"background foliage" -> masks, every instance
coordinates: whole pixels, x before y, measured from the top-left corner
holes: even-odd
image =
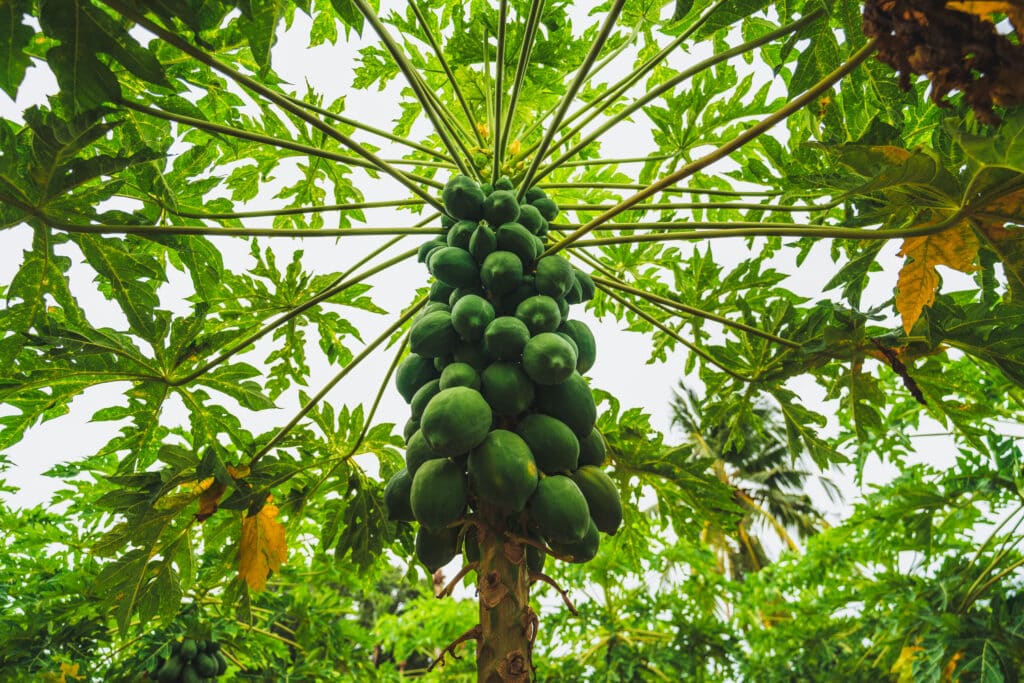
[[[46,101],[0,121],[0,225],[28,245],[5,283],[0,318],[0,452],[53,425],[103,384],[122,395],[90,416],[110,429],[100,450],[51,469],[63,487],[46,506],[0,509],[8,534],[0,548],[0,677],[11,680],[137,680],[152,657],[181,635],[221,640],[237,680],[396,680],[421,669],[474,620],[472,599],[437,601],[423,569],[409,564],[411,532],[383,517],[380,483],[402,465],[401,427],[375,419],[389,376],[350,386],[345,377],[368,356],[397,360],[410,308],[426,283],[400,269],[432,229],[439,186],[454,172],[532,174],[563,207],[561,247],[601,285],[590,312],[649,338],[655,362],[686,349],[676,413],[683,437],[659,434],[645,408],[622,406],[612,385],[597,388],[613,474],[626,502],[626,525],[592,563],[557,569],[580,609],[574,618],[550,588],[539,588],[543,625],[536,658],[540,680],[779,680],[1018,681],[1024,669],[1019,421],[1024,398],[1024,276],[1020,229],[1024,192],[1024,109],[998,106],[999,127],[983,124],[955,94],[944,109],[927,100],[923,80],[904,92],[889,67],[870,58],[858,2],[674,2],[544,3],[535,35],[526,29],[531,3],[508,2],[515,21],[501,22],[499,5],[434,1],[382,8],[359,0],[11,0],[0,4],[0,87],[15,99],[43,72],[57,82]],[[273,61],[290,28],[308,30],[309,47],[332,45],[350,86],[339,96],[280,78]],[[828,527],[821,504],[801,492],[807,482],[862,469],[874,457],[898,467],[896,479],[866,494],[842,523]],[[915,436],[921,429],[948,432],[955,447],[953,467],[932,467]],[[1013,45],[1014,3],[954,3],[967,13],[999,20]],[[400,116],[384,124],[355,101],[378,91],[399,96]],[[609,158],[601,141],[630,134],[645,142],[637,157]],[[471,661],[448,664],[444,680],[473,680]],[[496,62],[508,97],[495,113]],[[599,46],[589,80],[572,80]],[[316,257],[325,244],[340,256],[327,268]],[[301,249],[271,248],[287,238],[301,238]]]

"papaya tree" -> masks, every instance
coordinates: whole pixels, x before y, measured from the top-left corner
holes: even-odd
[[[682,356],[681,373],[702,386],[701,424],[715,425],[723,452],[742,452],[772,404],[787,453],[822,468],[850,463],[858,474],[877,454],[900,464],[915,430],[937,421],[965,453],[1004,458],[989,436],[1007,422],[1018,423],[1024,395],[1021,223],[1024,177],[1021,16],[1013,4],[746,0],[593,3],[417,0],[390,6],[363,0],[10,0],[2,4],[2,87],[15,104],[0,126],[0,222],[8,255],[0,314],[0,446],[16,464],[40,423],[51,427],[98,398],[89,419],[107,428],[101,444],[56,466],[64,515],[43,517],[34,539],[59,545],[70,574],[19,553],[11,556],[34,575],[66,583],[40,610],[66,635],[10,665],[23,677],[61,669],[60,678],[188,680],[224,674],[258,680],[304,677],[364,680],[380,663],[397,676],[429,649],[434,672],[475,643],[475,680],[490,683],[536,680],[544,627],[534,599],[541,590],[576,613],[567,579],[589,577],[578,567],[610,548],[637,563],[707,525],[734,530],[745,508],[689,446],[674,447],[591,369],[644,360],[601,357],[591,325],[601,319],[647,336],[653,361]],[[373,600],[346,583],[354,575],[387,577],[391,561],[434,576],[436,595],[449,596],[466,580],[476,592],[475,619],[444,644],[404,649],[360,637],[358,662],[338,653],[338,634],[302,614],[332,614],[313,576],[335,585],[342,611]],[[236,629],[275,614],[272,649],[250,650]],[[394,587],[379,614],[417,602]],[[308,590],[305,604],[274,600],[274,591]],[[438,572],[458,557],[462,561],[451,579]],[[963,274],[944,285],[939,267]],[[815,399],[836,405],[830,422]]]

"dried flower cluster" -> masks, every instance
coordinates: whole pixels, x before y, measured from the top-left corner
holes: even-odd
[[[994,105],[1013,106],[1024,102],[1024,49],[1019,39],[1024,32],[1024,12],[1013,3],[974,3],[939,0],[866,0],[863,18],[863,29],[866,35],[878,39],[878,58],[899,72],[901,87],[910,89],[910,74],[926,75],[932,84],[931,98],[938,105],[947,106],[946,95],[959,90],[980,121],[995,126],[1000,120],[993,110]],[[971,13],[982,4],[988,10],[995,6],[1005,13],[1017,31],[1017,38],[1000,34],[992,21],[993,15],[987,12]]]

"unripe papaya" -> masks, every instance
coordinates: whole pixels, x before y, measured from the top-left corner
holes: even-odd
[[[606,447],[603,435],[595,428],[585,437],[580,439],[580,447],[579,466],[581,467],[589,465],[599,467],[604,463],[606,455]]]
[[[577,356],[572,344],[553,332],[542,332],[531,338],[523,349],[522,368],[533,382],[544,385],[558,384],[568,379],[576,370]]]
[[[440,384],[439,380],[435,379],[423,385],[414,395],[410,405],[411,412],[410,414],[412,419],[419,420],[426,405],[433,396],[440,392]]]
[[[410,495],[411,508],[418,522],[424,527],[435,530],[443,528],[459,519],[465,510],[467,495],[465,476],[460,468],[448,459],[428,460],[421,465],[413,479]]]
[[[160,683],[170,683],[178,681],[184,668],[184,661],[179,654],[172,654],[162,666],[158,672],[157,679]]]
[[[525,441],[513,432],[499,429],[490,432],[481,444],[470,453],[467,466],[471,485],[480,497],[509,512],[520,512],[524,507],[538,485],[538,471],[531,452]]]
[[[459,455],[467,452],[481,442],[489,431],[492,419],[492,412],[488,403],[481,394],[467,387],[454,387],[441,391],[429,401],[420,420],[422,432],[427,441],[436,452],[449,457]]]
[[[463,220],[479,221],[483,216],[483,208],[485,197],[481,188],[474,180],[464,175],[456,175],[445,185],[442,191],[442,199],[446,212],[452,217]]]
[[[403,360],[396,372],[396,381],[397,389],[407,403],[410,403],[416,392],[421,387],[428,382],[439,377],[440,373],[435,367],[432,359],[412,353]]]
[[[623,513],[621,502],[618,491],[614,483],[606,473],[598,467],[592,466],[583,466],[572,474],[572,478],[587,500],[591,516],[598,529],[610,535],[614,535],[622,523]]]
[[[591,520],[586,499],[575,483],[568,476],[556,475],[542,478],[527,506],[530,518],[537,524],[541,534],[551,541],[570,543],[584,538]]]
[[[544,295],[535,295],[524,300],[516,307],[515,316],[524,322],[532,335],[536,335],[545,332],[554,332],[561,323],[561,315],[557,302],[551,297]]]
[[[469,364],[458,362],[453,362],[443,369],[439,382],[440,389],[445,389],[457,386],[464,386],[479,391],[481,385],[480,378],[478,371]]]
[[[491,294],[500,295],[514,291],[522,281],[524,272],[523,265],[519,257],[511,252],[503,250],[496,250],[487,255],[480,267],[480,278],[484,286]]]
[[[509,316],[502,316],[495,319],[485,330],[483,340],[486,351],[495,358],[503,360],[518,360],[521,356],[524,346],[530,338],[530,331],[526,324],[520,319]]]
[[[588,562],[594,558],[599,550],[600,542],[599,530],[591,518],[585,534],[581,539],[571,542],[561,542],[553,539],[549,540],[551,549],[561,555],[571,557],[571,563],[583,563]]]
[[[441,248],[431,254],[428,260],[428,266],[431,273],[436,279],[454,288],[470,288],[480,286],[479,267],[467,250],[449,246]]]
[[[539,411],[556,418],[567,424],[579,439],[590,434],[596,421],[596,406],[589,386],[579,373],[574,372],[567,380],[559,384],[549,386],[537,385],[535,404]]]
[[[486,327],[495,319],[495,311],[490,302],[480,296],[471,294],[459,299],[452,308],[451,321],[456,332],[466,341],[475,341],[482,338]]]
[[[421,526],[416,535],[415,548],[417,557],[426,567],[432,573],[449,563],[454,558],[458,551],[458,529],[445,528],[434,530]]]
[[[411,522],[415,520],[410,503],[410,497],[412,480],[407,469],[403,468],[397,472],[390,478],[385,487],[383,496],[388,519],[392,521],[400,521]]]
[[[583,375],[592,367],[596,359],[596,341],[589,327],[583,322],[576,320],[567,320],[557,330],[571,337],[575,344],[578,352],[576,370]]]
[[[520,206],[514,192],[497,189],[484,199],[484,217],[490,225],[494,226],[516,221],[520,213]]]
[[[540,470],[549,474],[564,472],[571,472],[577,468],[580,448],[578,439],[569,427],[555,418],[535,412],[522,418],[516,428],[516,433],[520,435],[528,445]]]
[[[488,366],[481,375],[481,392],[494,413],[500,415],[517,415],[527,409],[534,400],[535,392],[534,385],[529,378],[517,364],[504,361],[496,361]]]

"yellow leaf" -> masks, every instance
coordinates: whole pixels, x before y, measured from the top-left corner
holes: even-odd
[[[267,578],[271,572],[277,571],[286,559],[287,549],[285,527],[275,519],[279,510],[268,502],[256,515],[248,515],[243,519],[240,549],[239,575],[253,591],[262,591],[266,586]]]
[[[906,238],[899,255],[908,259],[899,274],[897,283],[896,306],[902,317],[904,329],[908,334],[921,315],[923,308],[932,304],[940,284],[937,266],[945,266],[966,273],[976,270],[974,263],[979,247],[978,238],[968,224],[960,224],[936,234]]]
[[[945,8],[976,15],[982,19],[994,23],[995,14],[1001,13],[1006,15],[1018,30],[1024,29],[1024,7],[1014,2],[996,1],[969,1],[960,2],[947,2]]]
[[[46,674],[47,678],[58,683],[68,683],[68,679],[75,680],[84,680],[85,676],[79,674],[80,665],[77,663],[73,664],[65,663],[61,663],[59,674]]]
[[[889,673],[893,675],[893,679],[894,683],[913,683],[914,679],[913,672],[913,662],[919,652],[923,650],[922,646],[910,645],[902,648],[901,652],[896,661],[890,669]]]
[[[958,683],[960,679],[954,679],[952,677],[958,663],[963,656],[964,652],[960,651],[952,656],[943,669],[941,681],[944,683]]]

